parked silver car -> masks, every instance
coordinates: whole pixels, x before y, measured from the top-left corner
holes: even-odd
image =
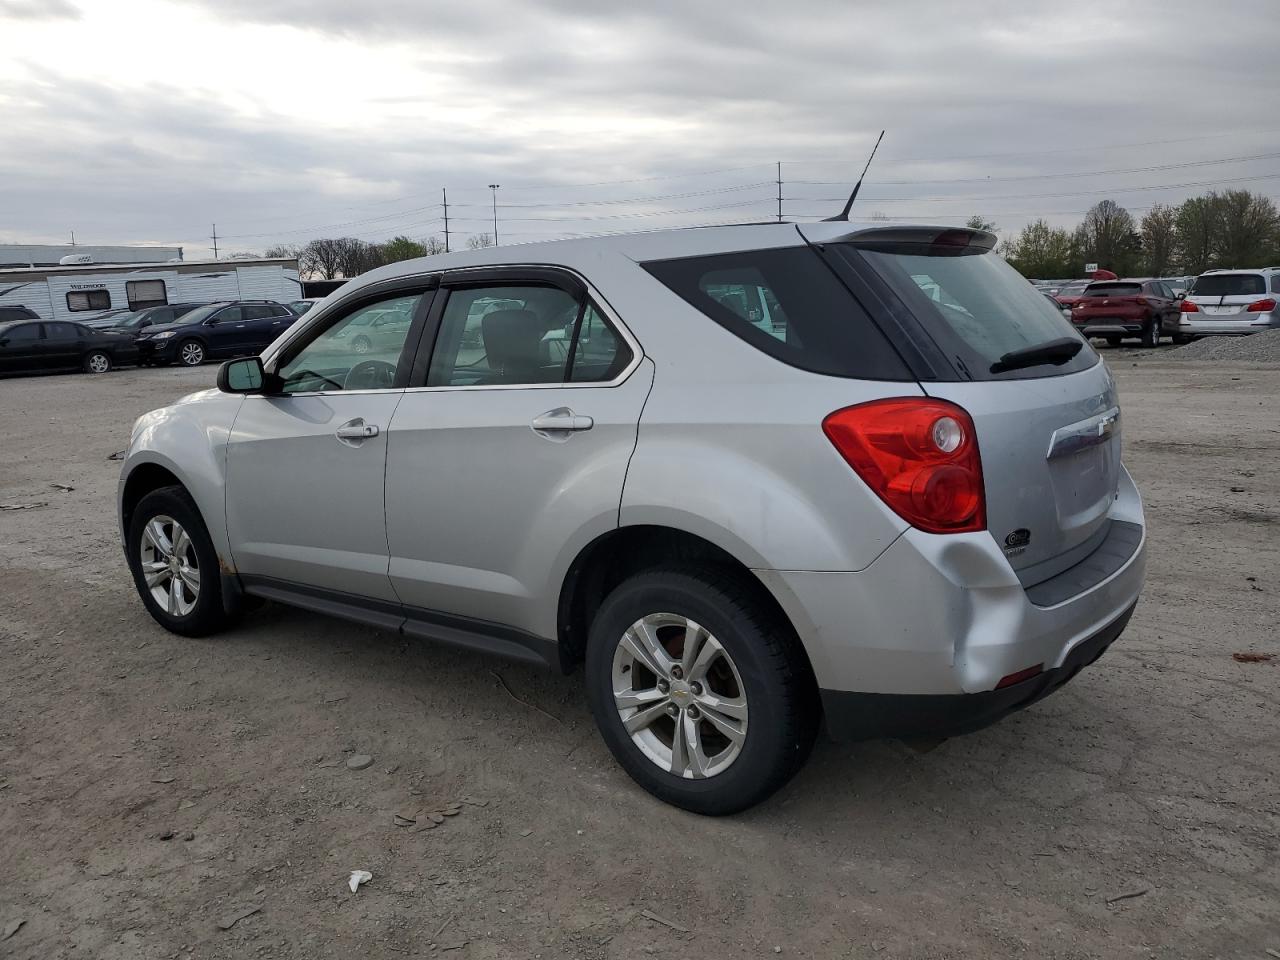
[[[1280,328],[1280,267],[1250,270],[1211,270],[1196,278],[1182,302],[1176,339],[1181,342],[1208,335],[1236,335],[1253,333],[1266,329]]]
[[[663,800],[706,814],[736,812],[769,796],[803,764],[822,721],[836,738],[943,736],[977,729],[1048,694],[1100,655],[1125,627],[1143,584],[1145,527],[1140,497],[1120,458],[1120,414],[1111,373],[1060,313],[993,252],[994,236],[965,229],[817,224],[696,229],[471,251],[390,265],[344,285],[257,357],[225,363],[218,386],[138,419],[118,485],[125,553],[144,605],[159,623],[178,634],[205,635],[226,626],[247,594],[567,671],[583,664],[587,696],[604,739],[629,775]],[[392,304],[410,313],[398,350],[360,353],[345,332]]]

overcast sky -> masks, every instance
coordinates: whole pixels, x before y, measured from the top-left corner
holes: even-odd
[[[372,239],[441,234],[440,188],[447,187],[456,236],[491,231],[489,183],[499,183],[500,238],[510,243],[577,234],[775,217],[776,161],[781,161],[787,219],[835,213],[882,126],[889,131],[854,213],[954,222],[978,212],[1009,233],[1039,215],[1065,225],[1106,196],[1136,212],[1214,188],[1239,186],[1280,197],[1280,18],[1273,0],[1150,0],[985,2],[821,0],[757,3],[746,0],[370,0],[0,0],[0,242],[77,242],[181,244],[188,259],[207,258],[213,221],[224,253],[337,234]]]

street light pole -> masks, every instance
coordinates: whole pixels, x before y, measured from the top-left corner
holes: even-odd
[[[499,245],[498,228],[498,220],[496,206],[496,191],[500,188],[500,184],[492,183],[488,185],[492,192],[493,204],[494,246]]]

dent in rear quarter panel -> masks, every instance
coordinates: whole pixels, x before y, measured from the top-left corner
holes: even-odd
[[[136,421],[118,485],[118,513],[122,517],[123,495],[128,477],[142,464],[155,464],[173,473],[192,496],[206,525],[224,571],[234,569],[234,560],[228,543],[225,518],[225,456],[230,431],[244,397],[209,390],[189,395],[171,405],[145,414]],[[122,525],[122,540],[128,535]]]

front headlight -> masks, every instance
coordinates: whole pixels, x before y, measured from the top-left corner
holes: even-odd
[[[153,339],[162,340],[170,338],[175,335],[173,331],[168,331],[159,333],[153,335]]]

